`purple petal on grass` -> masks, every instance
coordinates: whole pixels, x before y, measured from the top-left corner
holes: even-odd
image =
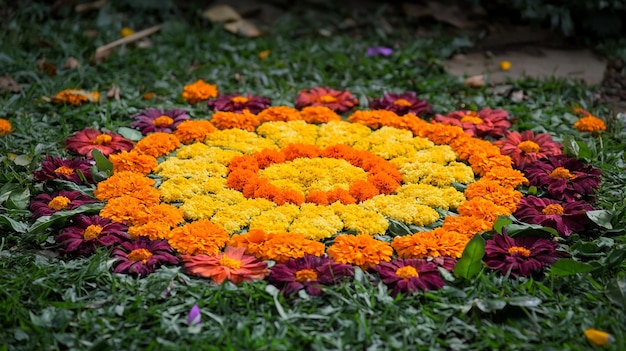
[[[393,53],[393,49],[386,47],[371,47],[367,49],[366,56],[373,56],[378,55],[385,56],[387,57],[392,55]]]
[[[191,325],[197,325],[201,323],[201,315],[199,306],[196,304],[190,309],[189,314],[187,320],[190,326]]]

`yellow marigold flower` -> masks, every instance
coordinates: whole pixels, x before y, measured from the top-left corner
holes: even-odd
[[[208,99],[217,97],[218,93],[218,89],[216,85],[210,84],[201,79],[200,79],[195,82],[188,85],[184,86],[183,91],[181,95],[186,102],[191,104],[195,104]]]
[[[301,112],[294,108],[287,106],[271,106],[258,113],[257,115],[261,122],[278,121],[282,121],[284,122],[289,121],[302,120]]]
[[[115,174],[116,173],[127,171],[146,175],[150,173],[158,166],[158,162],[155,157],[149,155],[141,154],[135,151],[128,152],[124,150],[122,152],[109,155],[109,159],[113,164]]]
[[[89,102],[99,102],[99,92],[95,91],[91,92],[79,89],[67,89],[57,93],[52,99],[52,103],[59,104],[70,104],[76,106]]]
[[[466,200],[465,196],[454,188],[449,186],[445,187],[438,187],[427,184],[404,184],[396,191],[399,196],[414,199],[420,204],[433,208],[438,208],[446,210],[458,208],[457,207]]]
[[[132,226],[128,228],[128,233],[133,240],[141,236],[147,237],[151,240],[158,240],[167,239],[169,235],[171,229],[170,225],[160,222],[148,222],[148,223],[141,225]]]
[[[175,150],[180,146],[180,141],[175,135],[161,132],[155,132],[146,136],[137,143],[133,151],[152,156],[157,158],[166,155]]]
[[[305,121],[298,121],[284,122],[280,121],[264,123],[257,129],[257,134],[267,140],[275,141],[279,147],[283,148],[290,144],[315,144],[318,137],[318,126],[304,122]],[[333,144],[337,143],[336,139]]]
[[[606,131],[606,125],[604,121],[592,115],[586,115],[588,116],[581,117],[578,121],[574,123],[574,126],[578,131],[582,132],[597,133],[601,132]]]
[[[4,136],[7,135],[12,132],[13,128],[9,120],[0,118],[0,136]]]
[[[254,132],[257,126],[261,124],[260,117],[256,115],[251,113],[247,110],[244,110],[242,113],[234,112],[217,111],[213,115],[211,119],[211,123],[216,127],[221,130],[234,128],[244,130],[251,132]]]
[[[282,232],[287,230],[295,218],[300,212],[299,206],[290,203],[279,206],[277,206],[261,213],[259,215],[252,218],[249,224],[249,229],[252,230],[256,229],[261,230],[265,230],[271,232]]]
[[[492,180],[487,180],[481,179],[476,182],[471,184],[466,188],[464,193],[467,199],[482,198],[490,201],[497,205],[507,208],[511,213],[515,211],[522,197],[522,193],[513,189],[513,188],[501,186],[499,182]]]
[[[134,30],[128,27],[123,27],[120,32],[120,34],[122,37],[126,37],[134,34],[135,33]]]
[[[611,344],[615,341],[614,337],[610,334],[606,332],[592,328],[587,328],[584,332],[585,337],[592,343],[598,346],[605,346]]]
[[[501,166],[495,166],[485,173],[481,179],[488,180],[493,180],[498,182],[501,186],[515,188],[520,185],[530,185],[528,180],[521,171],[513,169],[509,167]]]
[[[289,227],[289,232],[295,232],[304,234],[307,239],[316,240],[321,240],[330,237],[343,229],[344,224],[340,217],[336,215],[332,209],[326,206],[322,206],[306,203],[300,206],[301,213],[296,217]]]
[[[118,172],[109,178],[98,183],[97,188],[94,192],[96,198],[102,201],[121,196],[126,195],[140,191],[142,191],[146,188],[153,188],[155,181],[147,177],[142,174],[128,171],[121,171],[123,172]]]
[[[382,214],[375,212],[354,204],[345,205],[338,202],[329,205],[344,223],[344,230],[348,230],[363,234],[374,235],[383,235],[388,228],[389,222]]]
[[[224,207],[224,203],[213,196],[199,194],[187,198],[183,198],[184,203],[180,207],[184,214],[184,217],[191,220],[210,219],[214,216],[217,210]]]
[[[316,124],[327,123],[331,121],[340,121],[341,117],[336,112],[329,108],[325,106],[307,106],[300,111],[300,115],[302,119],[308,123],[312,124]]]
[[[504,60],[499,62],[499,66],[502,71],[507,71],[511,69],[512,65],[510,61],[509,61]]]
[[[198,220],[198,221],[174,228],[170,233],[168,241],[171,246],[181,254],[194,255],[199,254],[216,255],[225,245],[229,238],[228,233],[221,227],[206,220]]]
[[[390,261],[393,251],[392,247],[387,243],[375,239],[368,235],[351,235],[343,234],[336,237],[333,244],[327,250],[328,255],[337,262],[341,263],[357,265],[363,269],[366,269],[373,265],[377,265],[381,262],[386,262]]]
[[[416,258],[421,259],[429,257],[437,258],[442,256],[449,257],[460,258],[465,247],[470,238],[466,235],[446,230],[441,228],[428,232],[419,232],[412,235],[402,236],[395,237],[391,245],[396,251],[399,258]]]
[[[224,130],[219,130],[207,136],[204,142],[206,145],[234,150],[246,154],[252,154],[267,149],[274,150],[278,149],[276,143],[271,140],[266,139],[254,133],[239,129],[228,129]]]
[[[155,174],[161,176],[166,179],[178,176],[201,178],[206,177],[226,177],[229,169],[224,165],[207,160],[201,159],[180,159],[176,157],[169,157],[167,160],[159,164],[155,170]]]
[[[270,54],[270,50],[262,50],[264,51],[260,51],[258,54],[259,59],[264,60],[268,58]]]
[[[207,135],[217,130],[211,122],[207,120],[188,120],[184,121],[178,125],[173,133],[183,144],[189,144],[195,142],[203,142]]]
[[[364,125],[360,124],[349,123],[344,121],[332,121],[328,123],[318,126],[318,135],[314,141],[314,144],[323,147],[338,144],[353,145],[365,137],[366,137],[372,133],[371,129]]]
[[[379,195],[360,204],[364,206],[364,207],[378,212],[392,219],[400,221],[404,223],[417,225],[418,226],[423,226],[431,224],[435,222],[439,219],[439,214],[433,209],[427,206],[421,205],[414,201],[413,202],[407,201],[406,197],[395,195]]]

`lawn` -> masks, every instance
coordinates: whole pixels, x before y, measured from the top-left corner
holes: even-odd
[[[0,28],[0,74],[10,76],[20,87],[19,93],[0,87],[0,191],[0,350],[153,350],[176,349],[239,350],[626,350],[626,200],[625,115],[597,102],[602,89],[572,81],[523,79],[506,82],[525,96],[519,100],[488,85],[472,89],[444,71],[442,61],[472,46],[469,36],[437,25],[430,29],[436,36],[416,37],[414,24],[398,21],[390,34],[374,24],[383,10],[353,9],[359,24],[347,29],[338,24],[346,14],[297,5],[278,18],[268,34],[253,38],[233,34],[199,15],[203,9],[124,4],[76,14],[71,6],[52,11],[48,3],[30,2],[2,13]],[[343,122],[273,122],[267,116],[261,125],[257,114],[215,112],[207,106],[207,93],[193,104],[183,90],[198,79],[216,86],[220,93],[250,94],[271,99],[267,112],[278,106],[296,107],[300,91],[324,86],[353,95],[355,105],[338,112]],[[277,174],[274,184],[290,184],[285,152],[263,151],[265,143],[302,143],[311,129],[318,146],[291,150],[307,155],[303,173],[338,182],[337,174],[353,172],[365,188],[374,186],[377,198],[356,189],[352,197],[364,196],[357,206],[331,199],[349,196],[330,187],[302,205],[291,192],[263,193],[254,181]],[[210,120],[214,126],[200,136],[208,141],[166,148],[178,133],[142,134],[131,117],[151,108],[184,110],[191,121]],[[326,252],[335,262],[330,283],[289,293],[277,279],[279,269],[295,261],[295,251],[320,256]],[[91,152],[91,148],[109,143],[113,134],[160,163],[140,176],[123,176],[117,152]],[[81,217],[108,214],[122,230],[96,245],[81,232],[77,249],[61,238]],[[215,266],[240,267],[221,251],[228,244],[243,244],[258,268],[269,267],[253,280],[241,282],[231,276],[218,285]],[[281,209],[291,206],[302,216],[287,220],[294,244],[265,249],[245,233],[276,231],[277,217],[261,217],[280,202]],[[183,260],[133,274],[119,264],[124,260],[142,267],[147,265],[117,245],[143,242],[166,244],[165,256]],[[388,93],[414,93],[432,107],[418,115],[374,114],[369,102]],[[527,131],[542,137],[523,145],[547,148],[522,152],[570,160],[555,166],[539,156],[520,165],[520,157],[485,154],[513,134]],[[484,122],[483,108],[506,111],[501,127],[473,139],[459,129],[428,123],[460,110],[465,129]],[[145,45],[125,44],[97,63],[92,59],[97,48],[120,38],[123,27],[139,30],[164,23]],[[111,209],[119,189],[147,199],[156,186],[165,211],[149,213],[140,226],[132,202]],[[185,192],[216,179],[226,185],[227,172],[244,174],[228,190],[238,188],[250,199],[234,201],[219,190],[202,190],[194,203]],[[489,227],[447,237],[444,218],[477,217]],[[440,151],[426,141],[452,145],[453,157],[442,163],[459,167],[438,172],[419,167]],[[547,187],[551,180],[532,178],[534,165],[567,171],[565,191]],[[60,164],[42,168],[49,156],[90,165],[71,180],[62,180]],[[92,202],[75,208],[51,205],[60,190],[79,194]],[[531,182],[517,181],[507,188],[497,172],[487,173],[502,161],[510,172],[520,169]],[[84,153],[66,140],[89,127],[107,136],[88,140],[89,151]],[[595,48],[608,57],[626,57],[623,45],[605,40]],[[387,202],[382,194],[399,199],[400,188],[425,184],[420,196]],[[56,95],[66,89],[83,89],[77,96],[93,100],[74,105]],[[601,120],[607,130],[585,131],[578,122],[587,115]],[[169,220],[169,211],[183,211],[185,219],[160,229],[140,227]],[[410,144],[424,152],[423,158],[388,156]],[[528,200],[541,201],[543,210],[519,219]],[[383,264],[362,258],[373,256],[397,264],[387,271],[395,283],[383,279]],[[391,55],[365,55],[371,47],[392,47]],[[336,214],[358,208],[363,216],[351,221]],[[493,256],[493,246],[503,238],[510,240],[500,256]],[[341,247],[342,240],[356,240],[358,233],[367,244]],[[394,188],[377,178],[402,175]],[[186,189],[176,188],[171,178],[191,179]],[[456,202],[436,193],[443,189],[463,197]],[[307,221],[304,208],[323,208]],[[355,148],[325,148],[342,140]],[[413,179],[409,164],[426,173]],[[48,195],[38,213],[31,204]],[[189,229],[194,222],[203,224],[200,235]],[[154,237],[130,240],[126,232]],[[229,201],[255,205],[253,209],[232,205]],[[216,161],[223,154],[239,162]],[[247,220],[231,219],[254,210]],[[552,214],[553,221],[531,223]],[[490,177],[500,182],[479,187]],[[323,277],[307,268],[297,272]],[[213,162],[196,172],[193,166]],[[191,258],[200,257],[194,272]],[[294,108],[284,114],[301,116]],[[248,170],[252,159],[257,174]],[[145,191],[140,182],[152,182]]]

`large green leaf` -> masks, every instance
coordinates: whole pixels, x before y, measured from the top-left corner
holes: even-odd
[[[592,221],[599,226],[609,230],[613,229],[611,222],[612,216],[610,212],[605,210],[595,210],[591,211],[586,212],[588,218]]]
[[[479,273],[482,268],[482,261],[485,251],[485,240],[479,235],[475,235],[468,243],[463,251],[462,256],[456,264],[453,270],[454,274],[458,277],[462,277],[466,279],[470,279]]]
[[[113,164],[109,161],[107,157],[102,154],[99,150],[93,148],[92,152],[92,156],[94,159],[98,170],[106,172],[108,174],[112,174],[113,170]]]
[[[27,208],[28,206],[30,195],[30,190],[27,188],[23,189],[17,189],[12,191],[9,195],[6,202],[6,207],[10,209],[20,209],[22,210]]]
[[[61,224],[65,222],[68,218],[77,214],[84,213],[90,213],[98,211],[103,208],[103,203],[95,203],[83,205],[75,209],[66,211],[60,211],[55,213],[50,216],[44,216],[39,218],[28,228],[28,232],[32,234],[40,233],[46,229],[54,224],[60,223]]]
[[[613,303],[618,306],[622,308],[626,308],[626,279],[620,279],[612,282],[607,286],[606,294],[608,299]]]
[[[586,273],[594,270],[594,266],[586,263],[581,262],[566,258],[564,258],[556,261],[551,267],[551,273],[560,276],[565,276],[572,275],[580,273]]]
[[[134,141],[138,141],[142,139],[143,137],[142,133],[138,130],[126,127],[120,127],[117,131],[118,133],[126,138]]]
[[[19,233],[26,233],[28,230],[28,226],[27,224],[22,222],[16,221],[6,215],[0,214],[0,223],[4,223],[10,227],[15,231]]]

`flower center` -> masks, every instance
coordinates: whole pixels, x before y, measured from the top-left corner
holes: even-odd
[[[143,249],[136,249],[131,251],[127,256],[128,259],[132,261],[142,261],[143,264],[146,264],[147,260],[152,256],[152,253],[146,249],[141,248]]]
[[[153,125],[158,126],[169,126],[173,124],[175,122],[174,121],[171,117],[163,115],[153,120]]]
[[[526,153],[535,153],[539,151],[540,150],[540,146],[536,143],[532,141],[526,140],[528,141],[522,141],[522,142],[518,144],[518,148],[525,152]]]
[[[481,124],[483,123],[483,119],[479,117],[479,116],[476,112],[472,111],[470,111],[465,115],[461,118],[460,122],[463,123],[471,123],[475,125]]]
[[[112,137],[110,135],[106,134],[99,134],[92,142],[92,144],[99,145],[105,145],[111,142],[112,141]]]
[[[522,247],[516,246],[512,246],[512,247],[508,249],[508,253],[513,256],[517,256],[528,257],[531,255],[531,251],[529,249]]]
[[[334,96],[330,95],[324,95],[319,98],[319,100],[320,102],[325,103],[333,103],[337,101],[337,100]]]
[[[54,210],[58,211],[66,208],[71,201],[69,198],[62,196],[57,196],[51,200],[48,204],[48,207]]]
[[[566,179],[570,180],[576,178],[576,175],[572,174],[571,174],[569,170],[563,167],[556,167],[549,175],[550,177],[555,179],[560,178]]]
[[[103,229],[104,228],[98,225],[89,225],[85,230],[83,234],[84,241],[85,240],[89,240],[97,238],[99,236]]]
[[[71,175],[74,173],[74,169],[65,166],[61,166],[55,169],[56,174],[57,173],[59,173],[65,175]]]
[[[242,96],[236,96],[231,99],[232,102],[235,103],[244,104],[248,102],[250,100],[246,97]]]
[[[239,269],[241,266],[242,262],[239,260],[230,258],[226,256],[222,256],[222,257],[219,262],[221,266],[227,267],[231,269]]]
[[[394,105],[402,106],[406,106],[407,107],[412,105],[411,102],[408,101],[404,99],[398,99],[393,102]]]
[[[559,204],[550,204],[548,205],[542,209],[542,214],[547,215],[560,215],[564,214],[564,208]]]
[[[399,277],[403,279],[408,279],[411,277],[419,277],[419,275],[417,271],[414,267],[410,266],[403,266],[405,267],[398,268],[395,273]]]
[[[295,276],[296,281],[300,282],[317,281],[318,279],[317,273],[314,270],[310,269],[303,269],[296,272],[296,278]]]

